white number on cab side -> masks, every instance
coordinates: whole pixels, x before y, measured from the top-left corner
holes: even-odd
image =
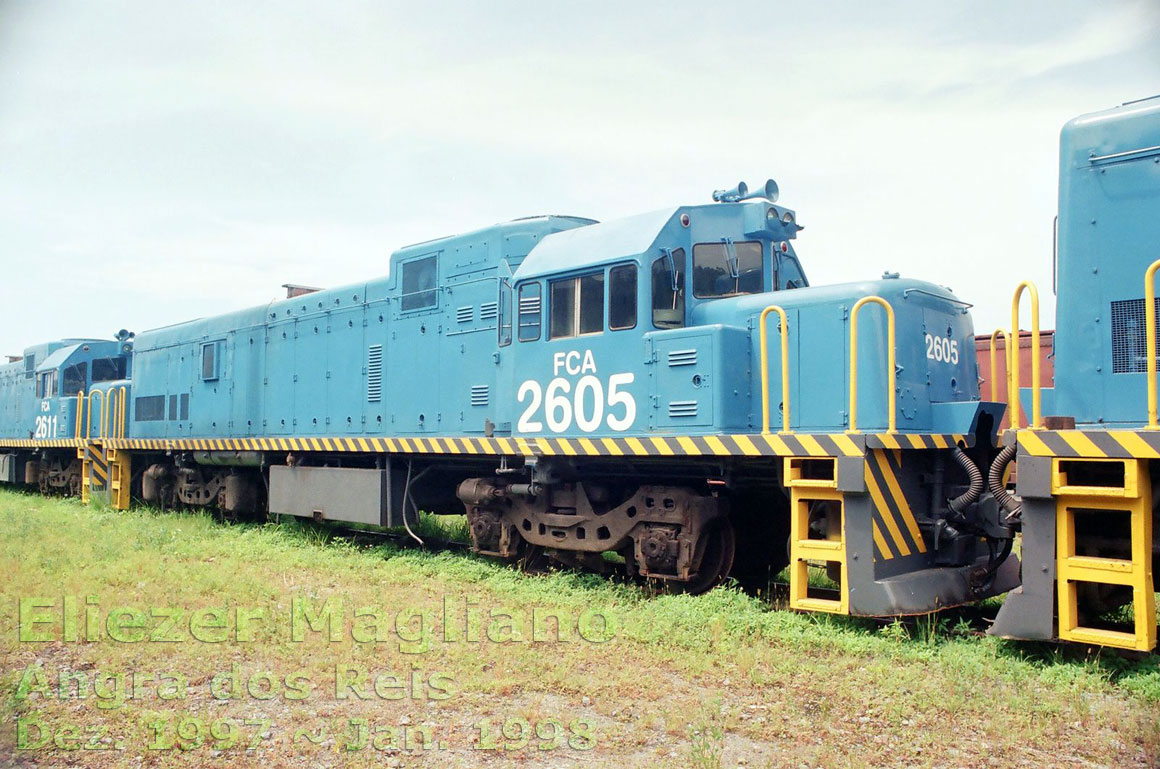
[[[614,431],[625,431],[634,423],[636,416],[636,404],[632,395],[621,388],[634,383],[634,373],[610,374],[606,388],[601,379],[591,374],[583,375],[573,388],[572,383],[563,377],[554,377],[544,389],[537,380],[525,380],[518,388],[517,399],[520,404],[528,403],[517,423],[517,431],[524,433],[535,433],[543,430],[544,424],[539,420],[541,404],[543,418],[552,433],[566,432],[574,422],[581,432],[595,432],[603,424]]]
[[[34,439],[42,439],[55,438],[57,435],[57,416],[38,415],[35,420]]]
[[[940,362],[956,365],[959,361],[959,354],[958,341],[943,337],[936,337],[930,334],[925,334],[926,346],[926,358]]]

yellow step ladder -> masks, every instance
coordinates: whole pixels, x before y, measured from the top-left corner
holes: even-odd
[[[790,602],[791,609],[842,614],[848,614],[848,585],[844,534],[845,528],[844,495],[837,488],[836,459],[821,457],[786,457],[784,478],[791,491]],[[839,577],[838,600],[810,596],[808,579],[810,562],[824,562],[828,565],[838,565]],[[826,538],[811,537],[809,526],[810,513],[818,504],[826,507],[827,516],[837,516],[838,520],[829,524]]]
[[[1149,652],[1157,644],[1157,626],[1152,564],[1152,501],[1151,484],[1146,461],[1135,459],[1070,459],[1054,458],[1052,470],[1052,491],[1056,500],[1059,639]],[[1133,591],[1133,632],[1080,625],[1078,608],[1079,583],[1125,586]],[[1103,517],[1110,523],[1114,517],[1128,518],[1129,558],[1113,558],[1081,554],[1077,549],[1076,515]],[[1094,485],[1090,479],[1097,476],[1116,479],[1105,485]],[[1121,465],[1123,476],[1122,482],[1118,479]]]
[[[130,501],[131,469],[131,455],[117,449],[109,448],[107,452],[110,502],[114,509],[121,510],[128,509]]]

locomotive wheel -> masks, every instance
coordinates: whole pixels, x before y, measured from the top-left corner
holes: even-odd
[[[700,569],[696,577],[685,585],[685,592],[695,595],[708,591],[725,580],[732,570],[736,549],[735,531],[730,521],[726,519],[718,522],[706,532],[706,546]]]
[[[704,533],[705,547],[700,570],[691,580],[684,582],[673,580],[654,580],[660,583],[657,587],[662,591],[672,594],[684,594],[697,595],[708,591],[722,582],[728,577],[733,566],[736,549],[736,540],[734,528],[728,520],[719,520]]]

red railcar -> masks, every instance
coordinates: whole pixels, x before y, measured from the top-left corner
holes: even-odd
[[[995,346],[995,379],[992,374],[990,349],[991,339],[990,335],[977,335],[974,340],[979,373],[981,397],[985,400],[1008,403],[1006,345],[1003,335],[998,336]],[[1053,330],[1040,331],[1039,355],[1042,388],[1051,388],[1054,380]],[[1032,385],[1032,337],[1030,331],[1021,331],[1019,339],[1020,354],[1019,382],[1021,389]],[[1000,428],[1008,427],[1009,416],[1005,416]],[[1023,415],[1021,423],[1026,424],[1027,416]]]

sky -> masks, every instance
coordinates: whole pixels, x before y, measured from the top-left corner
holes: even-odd
[[[436,3],[171,0],[0,0],[0,354],[17,354],[30,344],[68,336],[109,337],[121,327],[137,331],[259,304],[284,296],[283,282],[329,287],[384,275],[390,252],[401,246],[529,215],[560,212],[606,220],[674,205],[708,203],[713,189],[774,178],[804,227],[795,246],[812,285],[875,277],[888,270],[948,286],[970,303],[979,333],[1009,324],[1010,296],[1018,280],[1033,279],[1041,289],[1043,328],[1053,327],[1051,287],[1052,220],[1056,207],[1059,129],[1070,117],[1160,93],[1160,2],[1057,0],[946,2],[746,2]]]

